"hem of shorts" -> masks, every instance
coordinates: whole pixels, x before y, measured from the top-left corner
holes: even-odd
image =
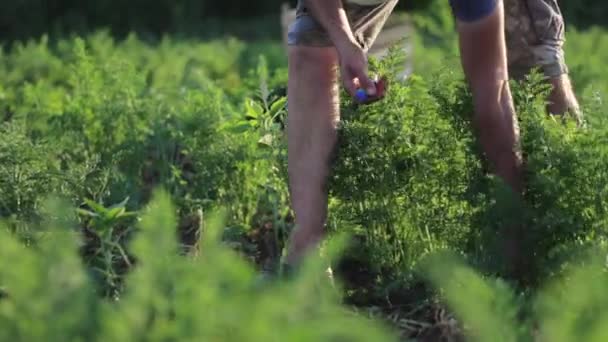
[[[556,64],[547,65],[542,67],[543,74],[548,77],[560,77],[560,76],[569,74],[569,70],[566,64],[564,63],[554,63]]]

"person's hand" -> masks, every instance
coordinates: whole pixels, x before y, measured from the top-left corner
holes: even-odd
[[[364,89],[367,95],[372,97],[376,95],[377,92],[374,80],[370,79],[367,73],[367,67],[368,67],[366,54],[357,44],[349,42],[337,47],[340,60],[341,76],[344,86],[348,93],[353,97],[356,97],[357,89]]]

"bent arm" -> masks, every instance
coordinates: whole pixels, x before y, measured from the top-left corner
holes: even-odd
[[[321,24],[338,50],[344,49],[342,47],[356,45],[356,42],[341,0],[306,0],[305,3],[307,8],[315,19]]]

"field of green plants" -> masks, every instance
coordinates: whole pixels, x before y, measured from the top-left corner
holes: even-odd
[[[0,341],[459,341],[606,341],[608,337],[608,117],[608,70],[608,32],[601,28],[569,28],[566,54],[587,124],[581,129],[571,119],[545,116],[543,99],[548,90],[538,74],[512,86],[519,116],[526,167],[526,199],[520,204],[489,171],[471,128],[472,102],[458,67],[456,42],[447,6],[415,18],[414,74],[402,83],[394,80],[402,56],[396,51],[382,61],[371,60],[371,70],[394,78],[386,100],[361,108],[344,96],[339,151],[330,185],[329,235],[319,255],[312,255],[299,275],[289,281],[260,277],[277,271],[293,221],[286,178],[286,57],[279,41],[244,41],[232,38],[209,40],[168,36],[153,42],[133,34],[121,40],[102,30],[79,37],[46,36],[7,44],[0,51]],[[520,286],[507,276],[499,251],[499,229],[508,223],[525,225],[525,252],[532,271],[527,286]],[[330,262],[338,283],[331,287],[323,272]]]

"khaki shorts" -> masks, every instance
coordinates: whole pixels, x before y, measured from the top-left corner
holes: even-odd
[[[388,0],[380,4],[369,6],[363,6],[349,3],[345,1],[344,6],[353,33],[358,42],[365,51],[369,50],[399,0]],[[291,26],[288,35],[288,45],[295,45],[314,46],[323,47],[332,46],[333,44],[325,31],[319,23],[311,16],[301,0],[298,1],[296,19],[295,23]]]

